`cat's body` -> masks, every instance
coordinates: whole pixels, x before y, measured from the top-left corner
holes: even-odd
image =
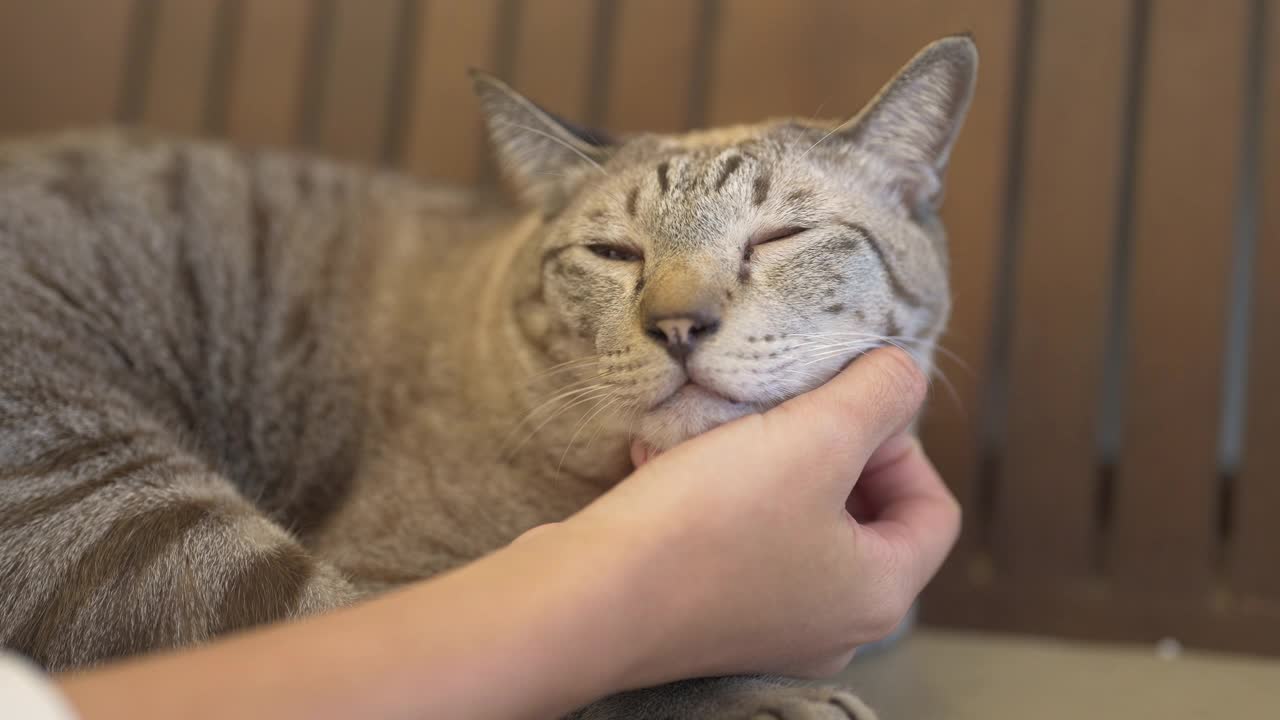
[[[537,209],[523,216],[476,197],[296,157],[105,132],[0,147],[0,641],[52,668],[75,667],[151,649],[197,643],[230,630],[328,609],[476,558],[540,523],[563,519],[625,475],[633,432],[659,448],[812,387],[886,336],[907,343],[926,364],[948,309],[942,234],[933,215],[944,161],[971,93],[974,52],[965,38],[932,45],[866,115],[842,130],[785,122],[673,137],[644,136],[610,147],[553,119],[491,79],[478,82],[499,151]],[[790,718],[859,713],[850,696],[756,680],[728,679],[612,698],[586,710],[583,717],[749,717],[763,702]],[[911,137],[898,107],[909,95],[938,106]]]

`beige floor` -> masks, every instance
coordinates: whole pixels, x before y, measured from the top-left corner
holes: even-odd
[[[1161,659],[1152,647],[1076,644],[1039,639],[922,629],[896,648],[856,661],[844,677],[885,720],[1191,720],[1280,720],[1280,660],[1185,652],[1172,659]]]

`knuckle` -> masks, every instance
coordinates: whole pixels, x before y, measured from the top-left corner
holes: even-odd
[[[901,611],[898,610],[895,603],[894,607],[887,606],[873,616],[873,622],[871,630],[877,640],[883,639],[893,633],[906,615],[905,608]]]
[[[953,544],[960,536],[963,527],[965,511],[963,507],[952,491],[944,484],[934,500],[937,504],[942,521],[938,526],[941,532],[945,532],[949,537],[949,544]]]
[[[964,518],[964,510],[958,499],[949,491],[945,494],[946,512],[950,519],[953,529],[953,534],[958,536],[963,528]]]
[[[792,669],[791,675],[797,679],[813,681],[827,680],[839,674],[846,668],[853,658],[855,653],[853,646],[832,651],[832,655],[818,659],[809,661],[798,667]]]
[[[838,674],[846,668],[853,655],[851,651],[842,650],[838,656],[822,661],[815,666],[812,679],[821,680],[830,678]]]

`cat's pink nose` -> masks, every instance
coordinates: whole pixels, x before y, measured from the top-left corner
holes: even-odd
[[[712,316],[700,314],[690,314],[681,316],[653,319],[646,325],[646,334],[663,345],[669,354],[675,359],[682,362],[692,351],[699,341],[712,334],[719,328],[719,321]]]

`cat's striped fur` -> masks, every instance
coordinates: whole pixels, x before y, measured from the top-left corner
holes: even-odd
[[[815,386],[867,348],[888,340],[905,342],[926,365],[949,310],[942,235],[934,214],[946,159],[971,95],[976,58],[970,40],[955,37],[927,47],[864,114],[842,126],[782,122],[673,136],[639,136],[614,142],[562,123],[490,78],[476,82],[500,156],[535,212],[520,216],[482,198],[309,159],[115,132],[69,135],[0,146],[0,642],[55,670],[78,667],[154,649],[199,643],[229,631],[330,609],[478,557],[535,524],[563,518],[625,474],[631,431],[660,447]],[[793,718],[864,712],[851,696],[738,678],[615,697],[585,710],[582,717],[744,717],[769,702]]]

